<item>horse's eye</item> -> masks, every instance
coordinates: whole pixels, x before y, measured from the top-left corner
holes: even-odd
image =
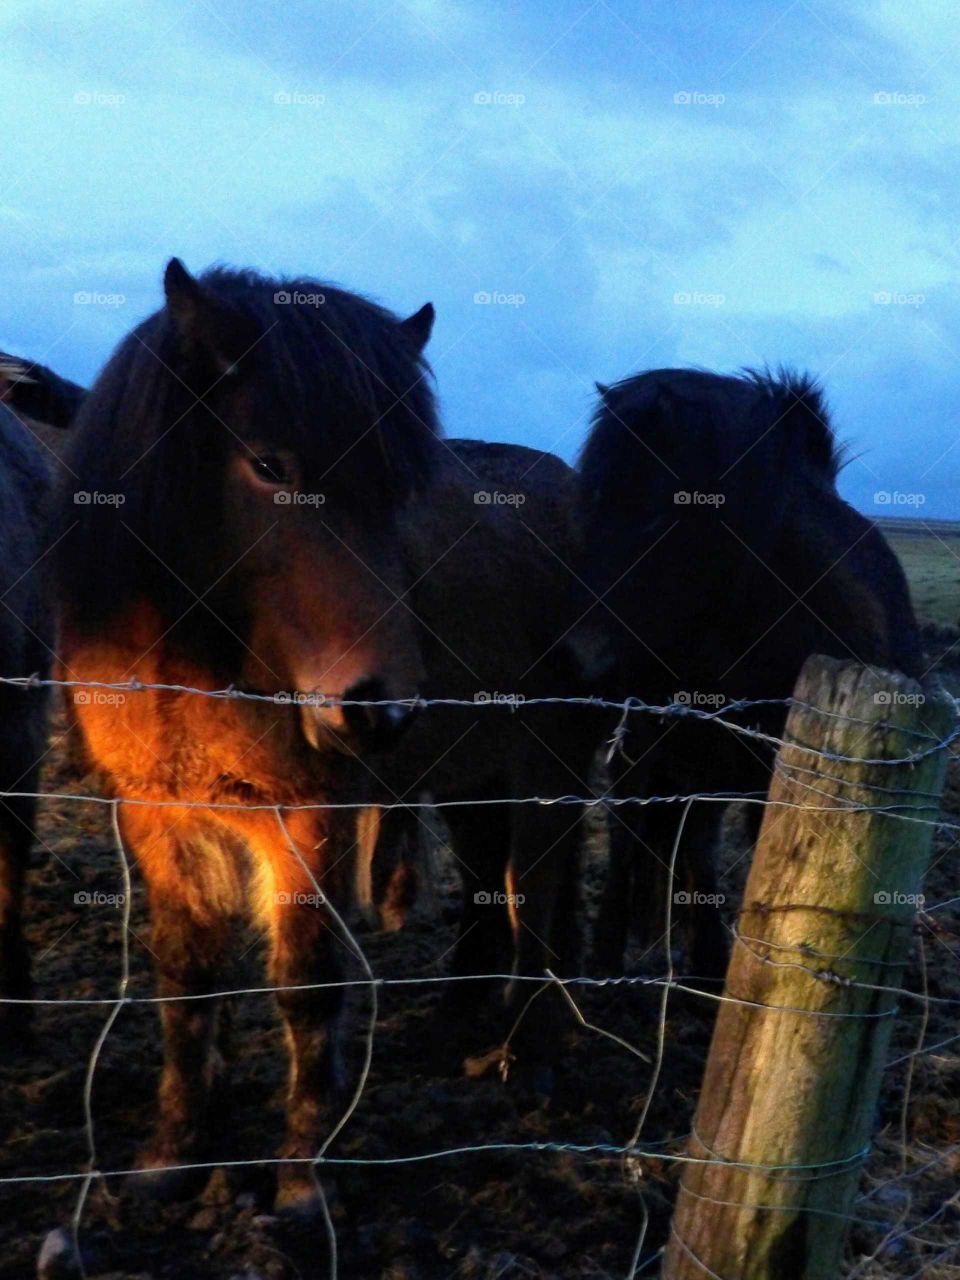
[[[286,451],[260,448],[253,450],[244,457],[244,463],[256,481],[263,485],[273,487],[297,487],[299,471],[295,457]]]
[[[287,484],[293,482],[292,469],[288,459],[279,454],[267,454],[257,457],[252,461],[252,465],[258,476],[266,482],[280,484]]]

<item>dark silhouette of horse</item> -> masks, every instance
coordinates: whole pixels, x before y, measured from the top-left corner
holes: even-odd
[[[52,540],[45,537],[47,495],[51,480],[43,453],[30,427],[8,405],[15,379],[25,375],[21,362],[0,354],[0,676],[9,677],[47,676],[53,639],[47,575],[44,560]],[[47,690],[0,685],[0,996],[13,1001],[29,999],[31,992],[29,957],[22,933],[23,883],[34,832],[36,801],[27,795],[17,798],[2,793],[36,793],[40,762],[45,752]],[[0,1042],[14,1050],[29,1030],[29,1004],[0,1004]]]
[[[225,700],[158,690],[76,700],[71,709],[88,759],[119,801],[119,823],[125,846],[136,855],[147,885],[159,990],[169,998],[220,989],[232,918],[251,912],[263,925],[291,1059],[279,1205],[312,1210],[316,1194],[308,1163],[331,1126],[322,1101],[338,1094],[342,1079],[337,1031],[343,992],[335,983],[350,945],[336,912],[356,831],[355,810],[315,805],[412,803],[424,789],[440,800],[480,801],[444,812],[463,875],[465,901],[453,972],[540,974],[572,957],[578,808],[509,802],[577,792],[595,744],[577,709],[519,705],[523,698],[557,692],[558,640],[568,626],[574,475],[560,460],[518,446],[442,440],[423,354],[434,316],[429,304],[404,321],[362,297],[310,280],[278,281],[220,269],[195,280],[175,258],[165,274],[165,306],[124,339],[79,409],[69,463],[79,481],[59,502],[64,534],[58,547],[62,672],[71,679],[265,691],[273,700]],[[156,1134],[139,1161],[160,1194],[189,1194],[198,1180],[169,1168],[209,1155],[211,1095],[218,1072],[217,1001],[163,1002],[165,1051]],[[549,1052],[550,1001],[535,1000],[514,1047],[534,1066]],[[508,698],[480,709],[457,706],[414,711],[395,702],[422,696],[472,699],[495,692]],[[513,990],[511,1020],[529,993]],[[466,1000],[479,984],[455,984]]]
[[[373,808],[359,811],[354,856],[356,901],[363,921],[371,929],[393,931],[403,927],[416,901],[431,894],[430,876],[435,838],[427,813],[417,815],[408,810]],[[61,465],[62,429],[72,424],[89,390],[30,359],[0,353],[0,378],[5,389],[5,400],[44,451],[53,470]]]
[[[0,376],[5,388],[5,400],[21,418],[26,417],[36,423],[62,429],[69,426],[86,396],[86,388],[59,375],[49,368],[27,359],[0,352]]]
[[[438,830],[428,793],[418,792],[415,798],[422,807],[416,812],[408,809],[372,807],[358,811],[355,859],[355,886],[356,904],[364,922],[370,929],[395,932],[406,926],[413,910],[420,902],[428,914],[438,906],[433,885],[437,874],[436,851],[445,838]]]
[[[918,674],[921,666],[919,640],[903,571],[877,528],[839,497],[836,486],[840,457],[821,392],[813,379],[790,372],[722,376],[689,368],[646,372],[604,389],[580,463],[584,580],[594,594],[575,643],[591,658],[594,688],[608,695],[635,696],[655,705],[679,702],[709,713],[739,699],[788,698],[806,657],[818,652]],[[701,720],[634,713],[622,756],[612,763],[616,795],[678,795],[719,792],[766,794],[773,756],[762,743]],[[611,867],[596,931],[595,952],[604,969],[620,970],[631,917],[643,924],[649,945],[662,938],[670,864],[682,808],[676,803],[616,807],[611,814]],[[678,892],[674,895],[673,920],[686,925],[693,973],[707,978],[722,974],[727,950],[715,896],[714,854],[725,804],[703,800],[691,806],[677,851]],[[726,718],[778,736],[785,722],[785,707],[731,711]],[[763,809],[757,804],[747,811],[757,826]]]

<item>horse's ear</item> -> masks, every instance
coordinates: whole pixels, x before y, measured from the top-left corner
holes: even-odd
[[[8,403],[15,412],[19,412],[44,424],[56,427],[68,427],[87,394],[85,388],[57,375],[51,370],[28,359],[16,357],[0,352],[0,401]]]
[[[0,351],[0,401],[14,402],[16,397],[16,388],[22,385],[35,384],[37,380],[31,376],[29,362],[23,361]]]
[[[610,390],[610,386],[599,381],[596,381],[594,385],[601,399],[606,400]]]
[[[221,376],[232,375],[245,354],[254,346],[262,332],[252,316],[220,298],[189,273],[179,259],[173,257],[167,265],[164,275],[164,290],[167,309],[176,327],[182,353],[194,369]]]
[[[411,343],[418,353],[422,351],[430,338],[435,318],[435,310],[432,303],[428,302],[415,313],[400,322],[399,328]]]

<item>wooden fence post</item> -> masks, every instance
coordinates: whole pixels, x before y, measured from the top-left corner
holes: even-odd
[[[814,656],[801,672],[777,767],[744,897],[724,994],[747,1003],[721,1003],[688,1154],[705,1162],[685,1165],[662,1274],[663,1280],[837,1280],[846,1226],[874,1121],[898,996],[888,989],[901,985],[925,871],[947,763],[946,750],[936,750],[907,765],[868,763],[918,754],[949,733],[955,722],[954,701],[941,691],[926,691],[908,677]],[[824,759],[814,752],[857,758],[855,762]],[[918,822],[878,812],[889,808]],[[837,813],[840,805],[871,807]]]

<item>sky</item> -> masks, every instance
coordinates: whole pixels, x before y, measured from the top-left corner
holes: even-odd
[[[373,296],[403,315],[432,300],[439,316],[429,348],[447,434],[517,441],[575,458],[592,412],[595,379],[607,382],[653,367],[693,364],[721,370],[784,362],[818,374],[851,459],[841,477],[841,492],[866,514],[960,518],[960,306],[957,301],[960,26],[943,0],[672,0],[554,0],[550,5],[496,0],[150,0],[5,0],[1,9],[0,348],[37,358],[78,381],[91,381],[123,334],[160,304],[163,264],[176,254],[195,272],[215,262],[319,278]]]

